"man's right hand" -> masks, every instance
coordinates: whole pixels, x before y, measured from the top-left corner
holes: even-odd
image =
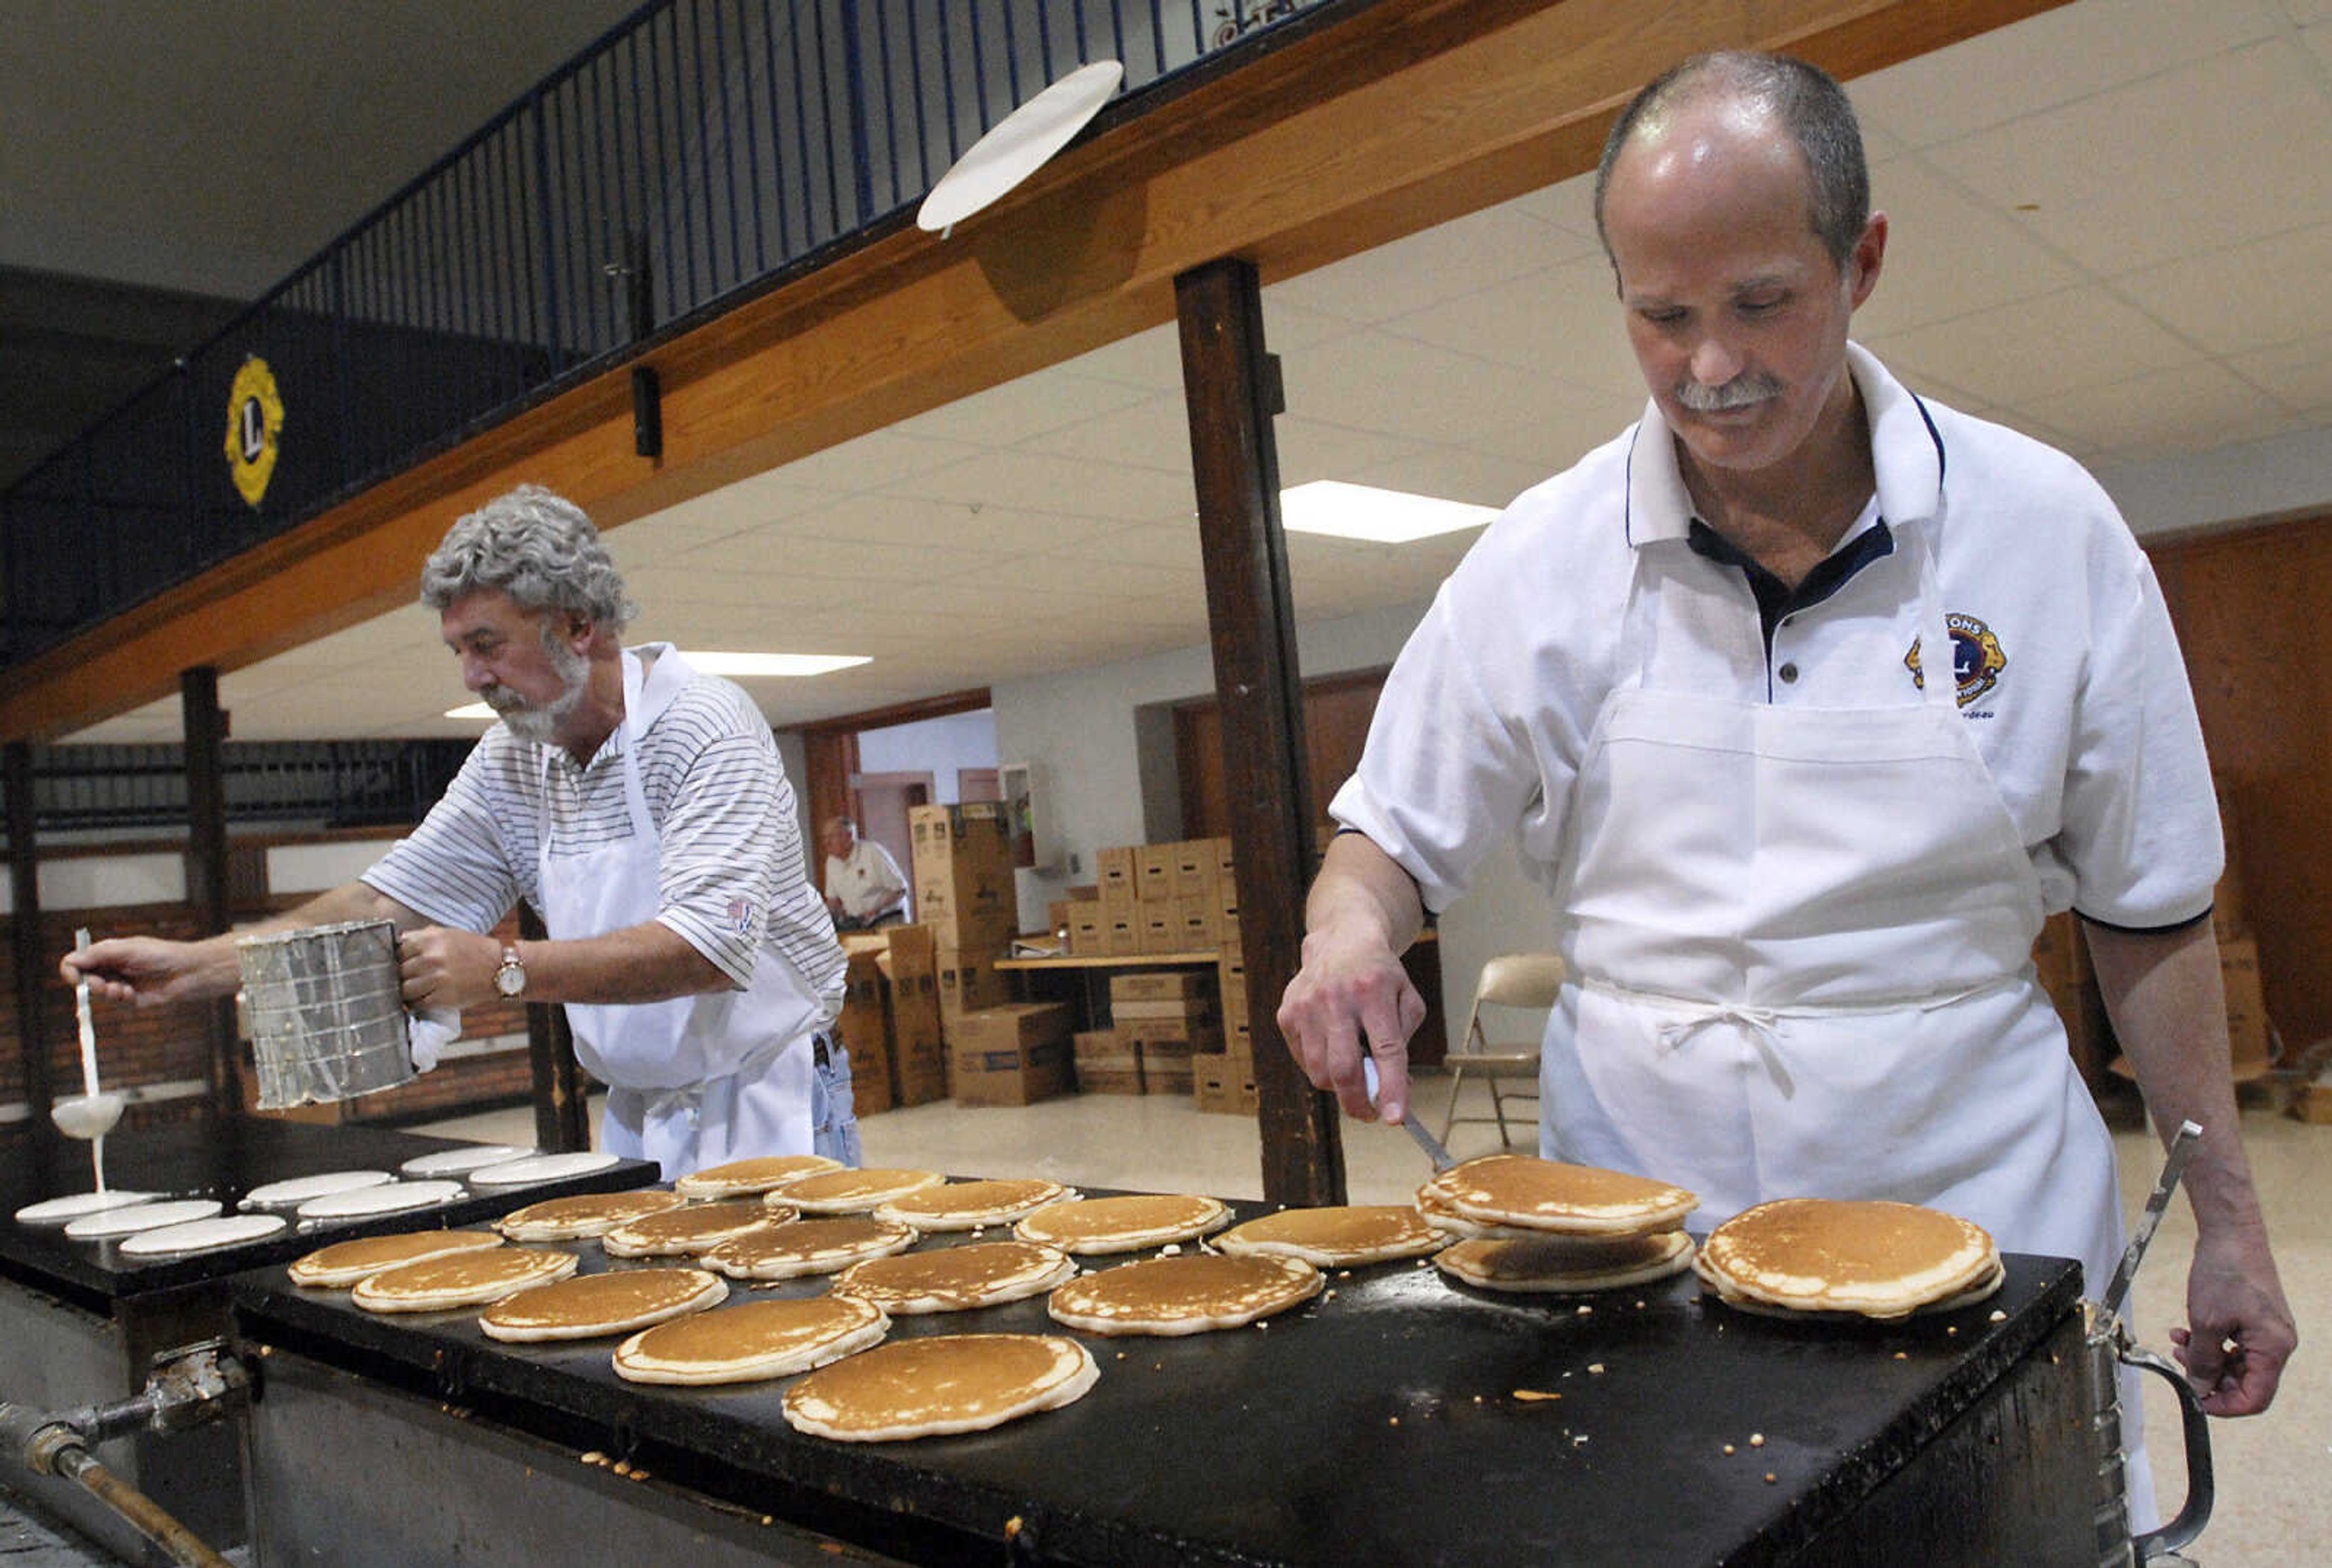
[[[1302,967],[1285,991],[1276,1018],[1284,1038],[1315,1087],[1334,1092],[1346,1115],[1399,1123],[1406,1116],[1409,1085],[1406,1042],[1424,1018],[1426,1007],[1393,951],[1371,935],[1343,936],[1332,932],[1314,932],[1304,941]],[[1378,1101],[1371,1105],[1360,1060],[1363,1048],[1375,1056],[1381,1081]]]
[[[239,980],[230,952],[223,973],[213,943],[192,943],[137,936],[102,940],[64,956],[59,968],[69,985],[88,979],[92,996],[148,1006],[207,999],[233,993]]]

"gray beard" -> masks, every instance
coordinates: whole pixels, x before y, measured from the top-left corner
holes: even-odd
[[[563,684],[560,694],[545,704],[535,704],[513,693],[501,693],[487,700],[511,734],[521,741],[544,744],[551,743],[560,723],[578,708],[588,690],[588,660],[560,644],[546,642],[545,648],[553,669]]]

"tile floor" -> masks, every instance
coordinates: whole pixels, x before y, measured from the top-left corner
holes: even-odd
[[[2332,1540],[2332,1346],[2323,1339],[2332,1320],[2332,1206],[2324,1197],[2332,1171],[2332,1127],[2303,1124],[2262,1109],[2245,1112],[2245,1133],[2303,1343],[2273,1409],[2261,1418],[2211,1423],[2217,1491],[2212,1523],[2187,1555],[2211,1568],[2277,1568],[2327,1560]],[[888,1112],[861,1123],[866,1163],[922,1165],[965,1176],[1036,1173],[1079,1185],[1260,1198],[1261,1165],[1254,1123],[1243,1117],[1199,1114],[1188,1097],[1078,1095],[1018,1109],[961,1108],[946,1103]],[[2134,1322],[2142,1346],[2167,1354],[2169,1326],[2183,1322],[2184,1275],[2194,1232],[2183,1200],[2167,1214],[2135,1287]],[[1343,1132],[1349,1190],[1355,1201],[1404,1201],[1429,1170],[1411,1141],[1397,1129],[1345,1123]],[[2166,1511],[2174,1508],[2184,1487],[2175,1404],[2157,1382],[2147,1405],[2149,1443]],[[2148,1133],[2117,1133],[2127,1211],[2138,1212],[2159,1169],[2159,1151]],[[415,1129],[492,1142],[530,1142],[532,1113],[518,1109]],[[1495,1128],[1461,1125],[1450,1146],[1459,1159],[1496,1148]],[[1438,1117],[1443,1087],[1421,1085],[1419,1100]]]

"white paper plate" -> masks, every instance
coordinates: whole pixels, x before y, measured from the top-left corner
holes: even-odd
[[[450,1181],[427,1181],[379,1185],[328,1194],[301,1204],[296,1215],[302,1220],[352,1218],[397,1212],[440,1205],[465,1193],[461,1183]]]
[[[1125,72],[1119,61],[1106,60],[1085,64],[1060,78],[1009,114],[975,142],[932,187],[918,209],[917,225],[927,232],[941,233],[1015,188],[1075,138],[1115,92]]]
[[[385,1185],[396,1180],[390,1172],[378,1170],[353,1170],[320,1173],[268,1183],[253,1190],[242,1198],[239,1207],[247,1209],[294,1206],[330,1194]]]
[[[72,1219],[88,1215],[148,1202],[158,1195],[140,1191],[111,1190],[73,1194],[33,1203],[15,1211],[14,1220],[26,1225],[62,1225]]]
[[[216,1200],[202,1199],[152,1202],[87,1215],[66,1225],[64,1235],[74,1239],[98,1239],[210,1218],[220,1213],[223,1205]]]
[[[531,1150],[515,1146],[501,1145],[474,1145],[416,1156],[403,1162],[398,1169],[404,1176],[435,1178],[459,1176],[486,1166],[503,1162],[529,1155]]]
[[[500,1163],[471,1172],[466,1179],[473,1188],[500,1188],[559,1181],[607,1169],[619,1163],[617,1155],[604,1151],[537,1155]]]
[[[181,1255],[225,1248],[264,1238],[284,1229],[289,1222],[281,1216],[240,1214],[170,1225],[130,1236],[119,1244],[123,1256],[149,1257]]]

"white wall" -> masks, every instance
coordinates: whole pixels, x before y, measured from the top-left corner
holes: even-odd
[[[958,770],[964,769],[995,769],[999,763],[996,718],[990,708],[858,732],[859,767],[865,773],[931,771],[933,776],[932,803],[956,803],[960,798]]]
[[[1052,791],[1053,824],[1063,851],[1062,871],[1052,875],[1021,873],[1018,888],[1023,926],[1042,925],[1046,904],[1070,884],[1092,881],[1094,850],[1144,841],[1144,815],[1135,710],[1142,705],[1206,695],[1215,689],[1210,651],[1202,645],[991,688],[998,746],[1011,760],[1041,761]],[[1453,1030],[1461,1024],[1483,962],[1498,953],[1549,947],[1554,922],[1552,905],[1511,853],[1491,855],[1468,894],[1441,917],[1439,955],[1445,1001]],[[1418,604],[1298,626],[1297,640],[1300,668],[1306,678],[1391,664],[1426,607]]]

